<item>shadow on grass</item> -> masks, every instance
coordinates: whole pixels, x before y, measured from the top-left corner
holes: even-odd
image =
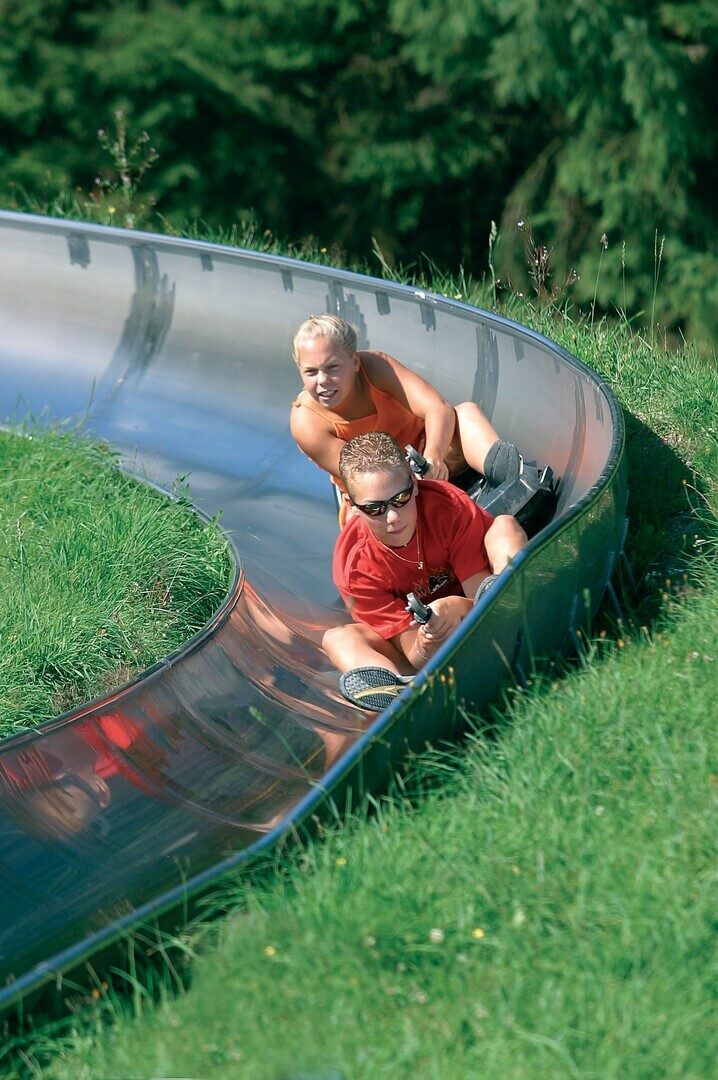
[[[650,625],[659,619],[665,604],[695,588],[700,579],[700,564],[706,544],[717,537],[716,518],[710,504],[710,489],[706,481],[684,461],[675,448],[633,414],[624,410],[629,495],[626,552],[635,580],[635,590],[622,589],[628,620],[637,625]],[[682,444],[676,436],[676,447]]]

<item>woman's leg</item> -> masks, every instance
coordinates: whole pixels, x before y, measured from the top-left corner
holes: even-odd
[[[490,486],[494,487],[508,479],[512,479],[519,475],[521,467],[521,455],[514,444],[501,439],[478,405],[472,402],[464,402],[455,408],[457,419],[455,433],[447,460],[450,476],[456,476],[468,466],[485,476]]]
[[[483,475],[485,458],[489,450],[499,438],[497,433],[478,405],[472,402],[464,402],[456,407],[455,411],[457,419],[454,436],[447,459],[450,475],[455,476],[469,466]]]

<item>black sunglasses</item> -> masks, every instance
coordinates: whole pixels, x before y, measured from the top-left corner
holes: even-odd
[[[370,517],[379,517],[385,515],[390,505],[395,508],[400,508],[406,505],[412,497],[414,492],[414,484],[412,480],[410,485],[386,501],[374,501],[364,504],[360,504],[352,501],[352,504],[363,513]]]

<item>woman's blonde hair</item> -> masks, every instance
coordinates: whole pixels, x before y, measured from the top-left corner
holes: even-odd
[[[321,338],[333,338],[347,354],[352,355],[357,349],[357,335],[355,329],[344,320],[336,316],[328,314],[321,315],[312,315],[300,325],[293,339],[292,349],[295,362],[299,362],[299,349],[309,342]]]

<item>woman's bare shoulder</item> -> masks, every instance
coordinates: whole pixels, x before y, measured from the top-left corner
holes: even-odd
[[[311,405],[312,400],[304,389],[294,401],[290,413],[290,429],[295,439],[303,441],[313,441],[317,437],[333,431],[333,426],[330,420],[317,412]]]
[[[396,380],[406,368],[394,357],[380,350],[366,350],[358,353],[364,370],[371,383],[381,389],[390,390],[396,386]]]

